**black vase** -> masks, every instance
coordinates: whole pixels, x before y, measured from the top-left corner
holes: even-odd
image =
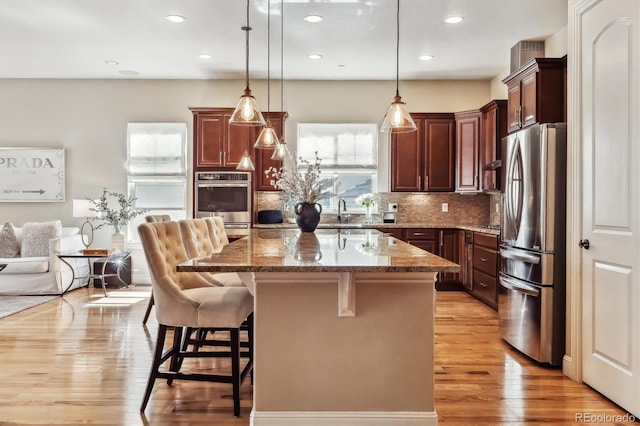
[[[296,223],[302,232],[314,232],[320,220],[320,215],[322,211],[322,206],[317,203],[302,202],[297,204],[294,209],[296,216]]]

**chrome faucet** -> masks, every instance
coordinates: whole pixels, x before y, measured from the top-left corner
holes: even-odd
[[[346,205],[346,201],[343,199],[339,199],[338,204],[338,210],[337,219],[337,223],[342,223],[341,210],[341,204],[342,206],[342,212],[347,211]]]

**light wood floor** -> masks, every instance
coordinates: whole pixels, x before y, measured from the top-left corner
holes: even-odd
[[[88,304],[101,297],[101,292],[93,289],[79,289],[53,301],[0,320],[0,354],[2,382],[0,386],[0,424],[111,424],[115,425],[168,424],[248,425],[253,392],[247,380],[242,389],[242,412],[240,418],[233,418],[230,385],[192,382],[177,382],[171,387],[158,380],[144,417],[138,411],[147,380],[157,327],[154,314],[145,328],[141,323],[147,300],[131,304],[103,306]],[[464,425],[575,424],[576,413],[624,415],[624,411],[589,388],[566,379],[559,370],[540,367],[510,348],[498,336],[496,313],[463,292],[439,292],[437,298],[436,327],[436,408],[441,425]],[[206,361],[220,363],[215,367],[225,370],[224,361]],[[149,287],[129,289],[137,293]]]

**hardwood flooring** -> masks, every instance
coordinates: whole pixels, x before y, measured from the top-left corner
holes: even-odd
[[[44,304],[0,320],[0,359],[2,363],[2,384],[0,388],[0,424],[38,424],[61,425],[79,424],[148,425],[248,425],[252,401],[252,389],[248,380],[242,386],[242,417],[233,418],[230,385],[192,382],[176,382],[171,387],[161,380],[157,382],[145,415],[139,414],[139,407],[148,376],[157,327],[153,311],[146,327],[141,324],[147,302],[146,298],[132,304],[115,304],[116,298],[110,298],[109,306],[90,303],[102,297],[101,290],[82,288]],[[438,292],[436,316],[436,367],[435,388],[436,408],[441,425],[465,425],[576,424],[576,415],[626,415],[624,411],[588,387],[565,378],[559,370],[539,366],[512,349],[498,337],[496,313],[464,292]],[[212,367],[227,371],[226,361],[206,360]],[[132,295],[149,287],[130,288]]]

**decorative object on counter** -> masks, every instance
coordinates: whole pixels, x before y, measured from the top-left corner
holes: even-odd
[[[249,152],[246,149],[241,159],[236,168],[236,170],[244,171],[248,171],[250,172],[255,170],[255,167],[251,159]]]
[[[356,250],[366,255],[370,256],[379,255],[379,248],[376,237],[375,242],[370,232],[367,232],[365,241],[356,245]]]
[[[320,220],[320,215],[322,211],[322,206],[317,203],[302,202],[295,205],[294,210],[296,214],[296,223],[302,232],[314,232]]]
[[[396,29],[396,93],[394,100],[385,116],[381,129],[384,132],[401,133],[417,131],[417,127],[411,116],[406,110],[404,101],[402,102],[399,92],[399,54],[400,40],[400,0],[397,0]]]
[[[80,229],[80,233],[82,237],[82,241],[87,250],[92,243],[94,238],[94,228],[90,221],[90,218],[94,218],[98,216],[98,213],[92,207],[93,203],[89,200],[83,199],[73,199],[73,218],[79,218],[86,217]],[[88,226],[90,232],[85,235],[85,227]]]
[[[303,174],[298,168],[288,169],[271,167],[264,172],[273,178],[273,185],[284,192],[285,196],[285,205],[294,206],[294,210],[296,214],[296,222],[303,232],[313,232],[319,222],[322,208],[317,202],[326,196],[328,188],[332,187],[334,182],[332,178],[321,178],[321,171],[320,167],[321,161],[316,152],[316,158],[314,164],[300,157],[298,162],[306,165],[306,172]]]
[[[254,145],[254,148],[265,149],[274,149],[280,144],[277,135],[269,118],[270,108],[270,39],[271,7],[270,9],[271,1],[267,0],[267,121],[265,126],[260,133]]]
[[[113,227],[114,231],[112,235],[112,248],[116,251],[125,251],[125,236],[122,229],[129,224],[131,220],[138,216],[147,212],[147,209],[135,209],[135,197],[128,197],[122,193],[112,192],[103,187],[103,192],[98,200],[88,199],[95,206],[90,208],[98,214],[94,219],[103,222],[94,228],[99,229],[106,225]],[[111,208],[109,205],[109,198],[117,198],[118,208]]]
[[[241,27],[242,30],[246,32],[246,86],[244,93],[234,111],[229,121],[229,124],[234,125],[259,126],[264,126],[266,123],[260,111],[254,96],[252,94],[249,83],[249,32],[251,29],[249,19],[249,0],[247,0],[246,13],[246,26]]]
[[[372,209],[377,201],[379,195],[371,193],[365,193],[367,194],[362,194],[355,199],[356,204],[359,204],[364,206],[366,210],[365,215],[364,223],[369,224],[373,222],[372,215]]]
[[[257,220],[259,224],[276,224],[283,223],[284,218],[282,210],[260,210],[257,214]]]

